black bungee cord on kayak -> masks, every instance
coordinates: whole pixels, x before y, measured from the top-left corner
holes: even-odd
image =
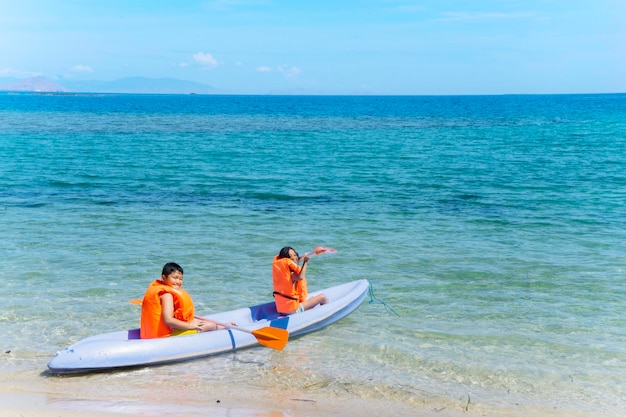
[[[387,304],[384,302],[376,298],[374,294],[373,286],[370,281],[369,289],[369,293],[370,297],[369,304],[375,303],[383,305],[388,313],[395,315],[396,317],[400,317],[400,315]]]

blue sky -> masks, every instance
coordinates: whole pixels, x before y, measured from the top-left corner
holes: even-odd
[[[0,0],[0,77],[23,78],[42,75],[62,84],[64,80],[111,80],[132,76],[156,78],[167,77],[199,82],[234,93],[365,94],[409,94],[413,95],[626,92],[626,0],[466,0],[405,1],[401,0],[335,0],[329,1],[227,0],[205,1],[183,0],[54,0]]]

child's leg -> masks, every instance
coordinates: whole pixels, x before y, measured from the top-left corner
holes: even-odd
[[[328,303],[328,300],[324,294],[319,294],[301,303],[304,308],[304,310],[307,310],[312,308],[318,305]]]

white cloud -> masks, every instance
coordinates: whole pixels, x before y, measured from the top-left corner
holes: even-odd
[[[209,53],[197,52],[199,53],[194,54],[193,57],[194,61],[201,65],[210,67],[214,67],[218,65],[218,63],[216,59]]]
[[[0,68],[0,77],[26,78],[38,76],[44,75],[39,72],[25,71],[7,67],[4,68]]]
[[[278,66],[278,71],[284,74],[288,77],[296,77],[301,71],[301,69],[297,67],[293,66],[289,67],[290,66]]]
[[[93,70],[90,66],[82,65],[76,65],[71,68],[72,73],[73,72],[86,73],[91,73],[94,71]]]
[[[275,68],[276,71],[290,78],[296,77],[301,71],[299,67],[282,65]],[[261,66],[256,68],[256,72],[271,72],[275,70],[271,67],[265,66]]]

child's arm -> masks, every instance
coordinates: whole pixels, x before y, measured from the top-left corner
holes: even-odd
[[[306,254],[304,257],[303,255],[303,263],[301,267],[299,267],[294,261],[293,264],[294,264],[296,269],[292,272],[294,272],[293,276],[294,280],[298,281],[301,280],[306,279],[306,271],[309,258]]]
[[[218,326],[215,324],[210,322],[202,321],[195,319],[189,322],[182,321],[174,317],[174,308],[173,295],[166,293],[160,296],[162,308],[162,319],[166,325],[173,329],[188,330],[197,330],[200,332],[204,332],[212,330],[217,330]]]

